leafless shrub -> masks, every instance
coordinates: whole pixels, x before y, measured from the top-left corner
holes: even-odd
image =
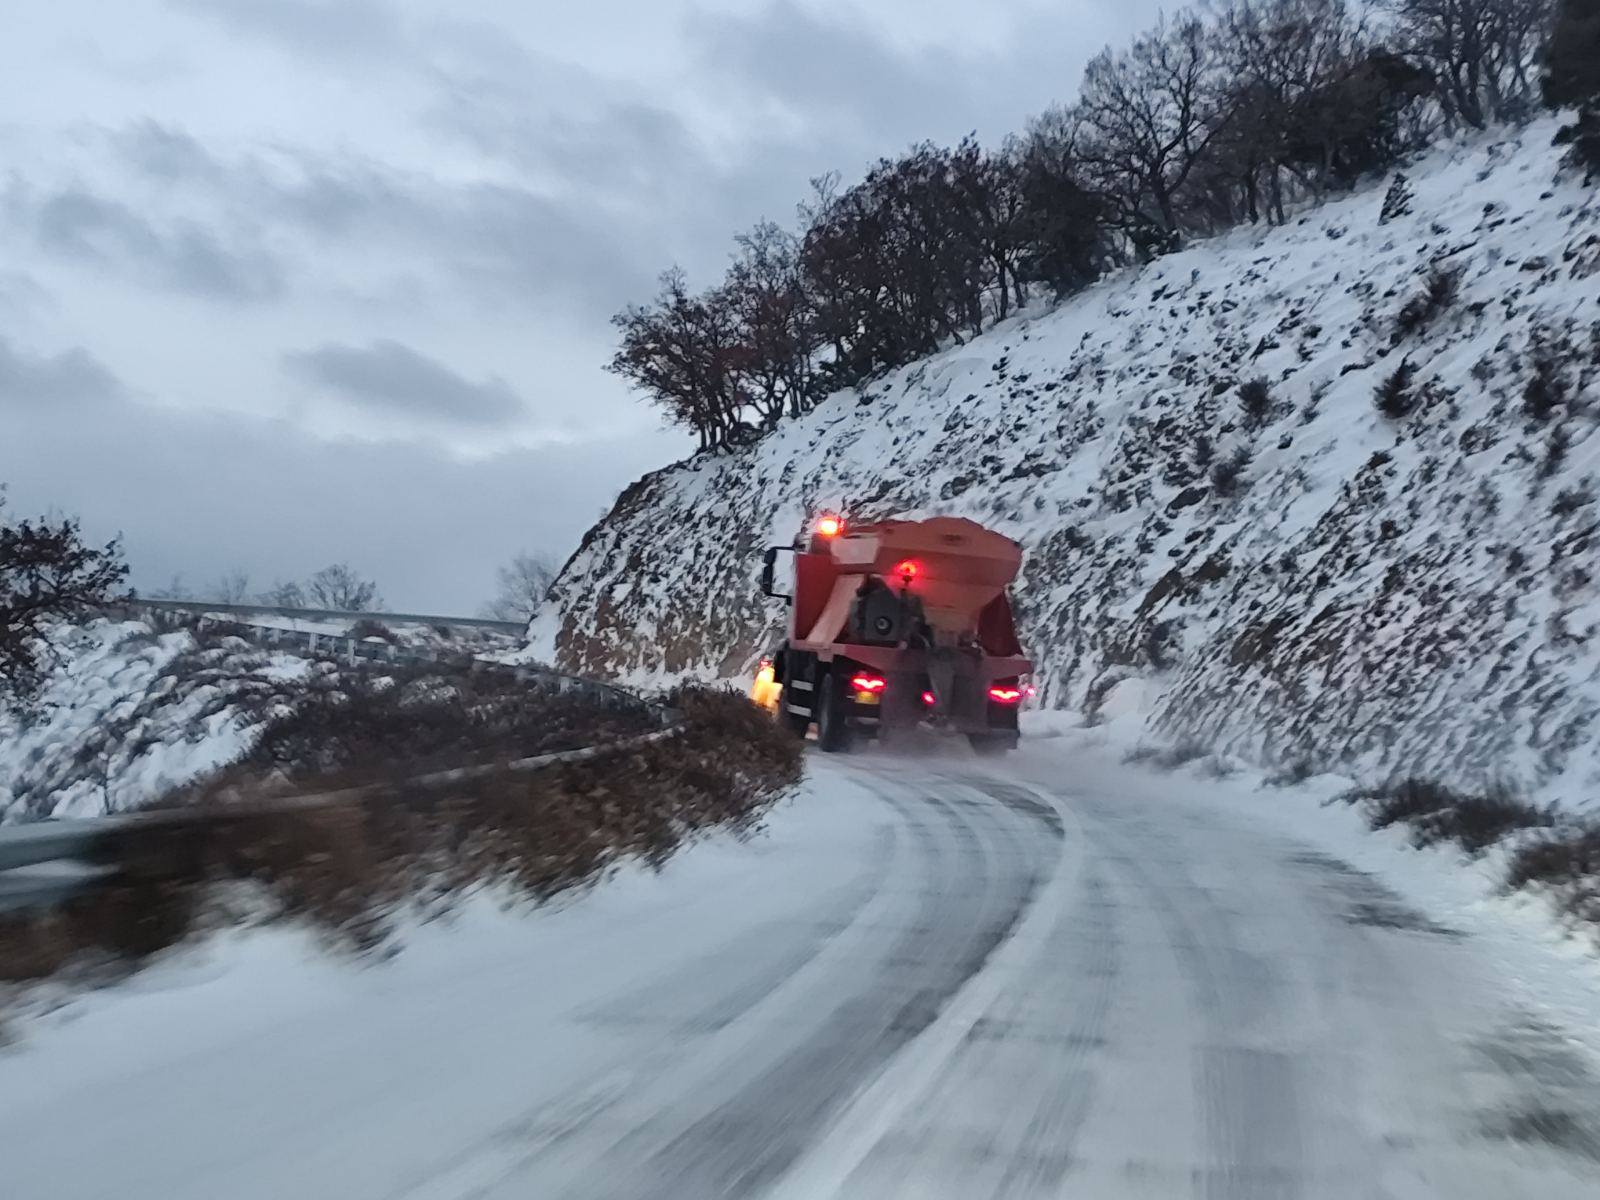
[[[1263,376],[1258,376],[1239,385],[1239,403],[1247,424],[1253,427],[1263,425],[1271,415],[1274,400],[1269,380]]]
[[[1519,845],[1509,860],[1505,884],[1506,890],[1517,890],[1535,886],[1545,887],[1572,917],[1600,926],[1600,827],[1592,824],[1571,824]]]
[[[1214,493],[1225,498],[1234,498],[1244,491],[1244,476],[1251,460],[1251,454],[1246,447],[1240,446],[1227,456],[1214,462],[1210,472],[1210,480]]]
[[[1262,784],[1267,787],[1280,788],[1297,786],[1316,775],[1316,770],[1310,759],[1296,759],[1266,777]]]
[[[225,788],[274,772],[300,783],[324,775],[357,773],[372,779],[403,777],[424,769],[530,756],[642,732],[652,722],[646,707],[617,708],[581,693],[565,695],[532,686],[508,672],[452,670],[426,665],[388,669],[381,675],[360,672],[314,677],[304,690],[270,713],[250,752],[233,768],[203,786],[202,792]],[[182,794],[168,803],[192,803],[193,796]]]
[[[1162,770],[1172,771],[1207,756],[1209,749],[1196,741],[1186,740],[1170,746],[1141,744],[1128,751],[1123,759],[1124,763],[1149,765]]]
[[[1370,828],[1380,829],[1403,823],[1411,827],[1413,843],[1419,847],[1452,841],[1475,856],[1509,835],[1520,831],[1550,827],[1556,818],[1552,809],[1531,805],[1515,796],[1509,788],[1498,788],[1482,795],[1463,794],[1435,781],[1411,777],[1382,790],[1360,793]]]
[[[1126,674],[1119,670],[1108,670],[1096,678],[1087,689],[1083,706],[1084,725],[1092,727],[1101,724],[1103,720],[1103,704],[1117,685],[1127,678]]]
[[[1541,837],[1523,842],[1513,853],[1508,864],[1505,885],[1507,891],[1534,888],[1543,889],[1571,918],[1600,928],[1600,825],[1582,821],[1569,821]]]
[[[1545,448],[1537,469],[1537,475],[1542,480],[1549,479],[1559,472],[1564,464],[1571,444],[1571,437],[1564,425],[1556,425],[1550,429],[1546,439]]]
[[[1421,290],[1409,299],[1396,316],[1396,340],[1417,334],[1435,321],[1459,296],[1462,268],[1433,266],[1430,270]]]
[[[1595,497],[1592,491],[1585,487],[1577,486],[1560,491],[1551,505],[1552,516],[1561,517],[1568,516],[1594,504]]]
[[[1407,360],[1403,360],[1394,371],[1381,382],[1374,394],[1374,401],[1381,414],[1392,420],[1399,420],[1409,415],[1416,408],[1416,399],[1412,390],[1417,368]]]
[[[597,759],[529,772],[501,771],[444,787],[402,782],[327,806],[296,810],[258,804],[263,790],[237,786],[198,798],[209,819],[197,822],[175,813],[158,815],[147,838],[119,841],[110,863],[127,881],[48,912],[0,916],[0,980],[42,979],[76,963],[116,972],[134,971],[147,957],[230,917],[227,898],[245,888],[251,921],[296,918],[321,931],[333,946],[362,952],[385,944],[396,922],[411,910],[434,911],[472,888],[494,884],[536,902],[590,882],[611,865],[633,857],[659,865],[687,840],[716,827],[746,830],[799,778],[803,747],[744,698],[727,690],[687,689],[670,698],[686,719],[681,735]],[[355,778],[345,774],[317,780],[329,788]]]
[[[1523,409],[1526,415],[1537,421],[1547,421],[1558,409],[1571,405],[1573,388],[1565,370],[1566,360],[1576,353],[1565,338],[1545,328],[1536,328],[1531,335],[1527,358],[1532,368],[1523,390]]]
[[[353,623],[348,632],[348,636],[358,640],[370,638],[376,638],[392,645],[398,643],[399,639],[384,623],[373,618],[363,618]]]

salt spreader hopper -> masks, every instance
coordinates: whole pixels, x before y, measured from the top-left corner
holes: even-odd
[[[1018,708],[1032,690],[1027,681],[1033,665],[1020,649],[1007,590],[1023,560],[1021,545],[968,519],[946,517],[848,526],[840,517],[821,518],[804,542],[767,550],[762,577],[763,592],[789,602],[788,635],[762,663],[751,696],[802,737],[815,724],[824,751],[847,750],[856,735],[887,736],[900,729],[924,726],[967,736],[978,752],[1003,752],[1018,744]],[[775,587],[777,555],[793,554],[792,589],[784,594]]]

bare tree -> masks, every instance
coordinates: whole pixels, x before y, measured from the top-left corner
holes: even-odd
[[[733,303],[724,289],[699,296],[690,295],[683,271],[675,268],[662,275],[660,293],[650,305],[630,307],[612,319],[621,336],[621,345],[607,368],[642,389],[665,410],[669,421],[695,429],[703,449],[726,444],[741,422],[741,411],[748,403],[737,370],[743,352]]]
[[[186,582],[181,573],[175,573],[161,590],[157,598],[173,600],[191,600],[196,598],[193,590]]]
[[[817,342],[814,316],[800,263],[799,239],[772,222],[763,222],[737,240],[738,250],[723,289],[736,319],[741,350],[737,366],[765,423],[771,425],[785,414],[796,418],[806,412],[817,397],[812,368]]]
[[[1537,57],[1554,15],[1553,0],[1389,0],[1400,32],[1400,50],[1419,59],[1432,73],[1440,103],[1450,118],[1481,130],[1493,121],[1519,118],[1527,114],[1535,94]]]
[[[1025,141],[1012,146],[1022,203],[1022,237],[1016,270],[1020,280],[1045,284],[1058,299],[1088,285],[1115,260],[1107,228],[1104,198],[1086,187],[1082,170],[1074,155],[1072,130],[1062,124],[1065,115],[1059,108],[1035,120]]]
[[[324,568],[306,580],[305,591],[311,607],[353,612],[370,611],[380,606],[382,601],[375,583],[362,578],[347,564],[339,563]]]
[[[1004,208],[989,205],[986,164],[976,143],[969,139],[952,151],[921,143],[896,160],[880,160],[861,183],[835,195],[830,177],[817,182],[819,193],[803,243],[802,264],[815,307],[819,339],[832,350],[818,368],[831,387],[851,386],[982,330],[986,301],[997,278],[992,268],[998,252],[1009,265],[1016,256],[985,228]]]
[[[289,609],[307,607],[305,592],[299,583],[291,581],[286,582],[280,581],[258,595],[257,599],[263,604]]]
[[[245,604],[251,596],[249,574],[241,568],[236,568],[222,575],[207,591],[206,599],[225,604]]]
[[[1187,190],[1210,146],[1227,125],[1232,113],[1216,67],[1216,56],[1202,23],[1191,16],[1172,22],[1162,21],[1155,29],[1136,38],[1129,50],[1117,54],[1108,49],[1088,63],[1078,102],[1071,111],[1079,129],[1075,157],[1101,191],[1113,201],[1115,221],[1140,255],[1160,254],[1176,245],[1184,229],[1183,210]]]
[[[538,609],[558,574],[560,568],[549,555],[524,551],[515,556],[510,563],[498,569],[496,595],[481,611],[484,616],[494,620],[527,622]]]
[[[52,626],[115,602],[128,573],[116,539],[99,548],[85,544],[76,520],[43,518],[0,523],[0,688],[26,694],[40,682],[40,659]]]
[[[1311,102],[1322,90],[1351,71],[1366,49],[1366,32],[1360,20],[1352,16],[1343,0],[1232,0],[1217,12],[1214,38],[1229,88],[1232,118],[1213,146],[1217,170],[1236,192],[1237,208],[1228,217],[1254,222],[1262,218],[1281,223],[1285,218],[1285,168],[1291,168],[1291,147],[1306,137],[1305,122],[1318,109]]]

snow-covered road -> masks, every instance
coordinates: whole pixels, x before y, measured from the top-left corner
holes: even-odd
[[[301,934],[282,930],[231,939],[28,1025],[0,1059],[0,1192],[16,1200],[133,1200],[625,1198],[995,1197],[1552,1198],[1600,1196],[1600,1071],[1569,1006],[1555,1019],[1476,927],[1430,911],[1299,829],[1207,795],[1228,788],[1080,760],[1041,742],[1001,770],[960,758],[813,760],[809,785],[754,841],[715,840],[688,851],[658,876],[632,870],[559,911],[530,916],[472,903],[451,924],[420,927],[393,961],[360,967],[309,954]]]

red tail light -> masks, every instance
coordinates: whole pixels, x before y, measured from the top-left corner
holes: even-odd
[[[936,697],[934,693],[930,691],[924,691],[922,694],[922,701],[925,706],[931,707],[936,704]]]
[[[988,688],[988,695],[993,701],[1004,704],[1013,704],[1019,702],[1022,697],[1022,691],[1015,687],[999,685]]]
[[[883,677],[863,673],[859,673],[851,678],[851,685],[856,691],[874,693],[881,691],[886,687],[886,681]]]

